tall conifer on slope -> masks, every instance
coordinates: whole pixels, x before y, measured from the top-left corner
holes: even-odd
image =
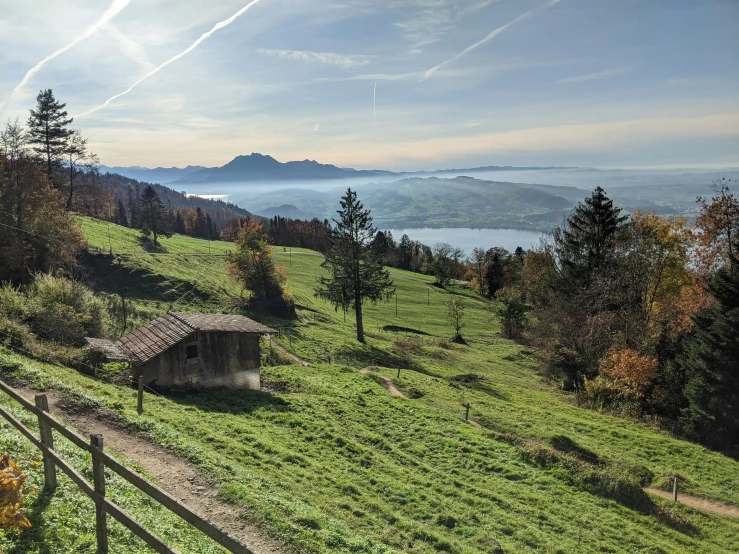
[[[357,198],[357,194],[349,188],[340,201],[341,209],[337,211],[339,219],[333,220],[335,225],[329,230],[329,248],[321,267],[328,270],[329,276],[320,278],[319,285],[316,291],[317,296],[328,300],[337,310],[340,306],[343,310],[351,309],[355,310],[357,340],[361,343],[365,343],[363,327],[362,308],[365,299],[375,303],[384,298],[390,298],[395,291],[388,271],[377,257],[371,245],[377,231],[372,225],[370,213]]]
[[[571,285],[578,287],[587,287],[591,282],[595,274],[606,265],[614,249],[614,241],[627,218],[620,215],[622,209],[614,207],[613,202],[601,187],[597,187],[589,198],[585,199],[584,203],[579,203],[575,211],[567,220],[567,225],[559,234],[555,235],[555,249],[560,262],[563,275]]]
[[[67,104],[58,102],[55,98],[51,89],[39,91],[37,98],[37,105],[36,110],[30,110],[30,115],[27,124],[29,131],[30,143],[34,145],[34,151],[46,160],[47,166],[47,175],[52,176],[54,165],[62,156],[65,150],[68,140],[73,132],[68,126],[73,122],[73,118],[68,118],[68,112],[64,109]]]
[[[168,238],[172,236],[169,224],[169,213],[152,186],[148,185],[140,196],[139,203],[140,214],[143,226],[142,230],[147,236],[150,231],[153,235],[154,244],[157,244],[158,236],[164,236]]]
[[[709,286],[709,291],[715,301],[713,305],[694,319],[694,332],[686,344],[684,356],[678,360],[678,366],[684,373],[687,382],[684,391],[688,406],[683,412],[685,423],[698,439],[715,447],[730,449],[739,445],[739,258],[732,255],[729,265],[719,270]]]

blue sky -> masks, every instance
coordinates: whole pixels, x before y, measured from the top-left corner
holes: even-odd
[[[0,118],[26,118],[39,89],[52,87],[105,165],[221,165],[240,153],[263,152],[282,160],[307,159],[361,168],[422,169],[484,165],[570,165],[608,167],[739,167],[739,0],[259,0],[226,25],[222,25],[186,53],[147,77],[154,69],[189,49],[218,23],[227,21],[248,5],[250,0],[28,0],[2,3],[0,23]],[[99,107],[143,78],[131,91]]]

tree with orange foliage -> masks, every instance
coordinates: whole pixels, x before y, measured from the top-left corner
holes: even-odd
[[[632,349],[624,348],[613,350],[601,360],[600,369],[602,374],[612,379],[616,389],[621,396],[629,398],[644,398],[647,389],[658,375],[658,360],[650,356],[644,355]]]
[[[668,218],[657,215],[653,212],[641,212],[637,211],[632,216],[628,224],[624,227],[618,240],[619,248],[624,252],[623,265],[623,280],[628,283],[627,289],[639,311],[638,317],[653,339],[658,337],[676,315],[677,308],[683,296],[685,287],[690,287],[693,281],[689,265],[689,252],[694,239],[685,219],[672,216]]]
[[[246,289],[251,291],[255,299],[268,299],[281,297],[283,292],[282,285],[285,278],[280,269],[276,268],[273,259],[273,254],[262,225],[252,220],[248,220],[243,225],[235,241],[236,251],[228,257],[228,271],[236,281],[242,284]]]
[[[739,199],[730,191],[730,187],[736,184],[735,180],[723,178],[713,184],[715,194],[710,200],[704,197],[698,197],[699,209],[699,215],[696,221],[696,246],[694,255],[698,266],[704,276],[709,277],[718,269],[728,264],[731,256],[737,254],[735,247],[736,242],[739,237]]]
[[[220,232],[220,239],[224,241],[234,242],[237,238],[244,220],[239,221],[239,218],[234,217],[229,219],[225,226],[224,226]]]

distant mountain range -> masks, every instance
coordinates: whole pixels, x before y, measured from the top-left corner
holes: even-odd
[[[167,184],[217,183],[250,181],[323,180],[355,178],[398,177],[440,174],[454,174],[489,171],[500,171],[546,169],[556,169],[551,167],[534,167],[488,166],[484,167],[411,172],[395,172],[383,170],[358,170],[351,168],[342,168],[328,164],[322,164],[312,160],[280,162],[268,155],[253,154],[238,156],[223,166],[210,168],[190,165],[184,168],[175,167],[167,168],[159,167],[151,169],[137,166],[129,167],[113,167],[101,166],[101,171],[115,173],[144,182]]]
[[[127,167],[111,166],[101,166],[100,169],[102,173],[118,174],[141,182],[165,184],[173,182],[182,179],[188,175],[201,170],[208,169],[202,166],[189,166],[182,168],[173,167],[167,168],[162,167],[152,168],[148,168],[136,166]]]

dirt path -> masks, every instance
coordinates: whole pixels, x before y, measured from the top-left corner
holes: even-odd
[[[272,346],[279,351],[284,355],[297,363],[307,367],[311,366],[311,363],[299,357],[288,350],[273,340],[271,340]],[[269,341],[271,336],[267,335]]]
[[[687,495],[678,494],[678,502],[696,509],[721,515],[735,517],[739,517],[739,507],[729,505],[719,502]],[[667,500],[673,500],[673,494],[656,488],[649,487],[644,489],[648,493]]]
[[[380,375],[375,373],[382,381],[391,396],[395,396],[403,398],[408,398],[394,386],[390,378]],[[368,374],[372,371],[366,368],[359,371],[364,374]]]
[[[60,395],[53,391],[46,391],[52,413],[74,428],[85,437],[91,434],[103,434],[106,448],[114,452],[128,463],[136,463],[148,475],[154,478],[159,486],[192,509],[212,522],[216,522],[226,532],[242,541],[257,554],[281,554],[291,552],[269,536],[261,529],[248,523],[241,518],[242,509],[236,505],[225,502],[217,498],[218,490],[202,473],[198,467],[184,459],[169,452],[159,445],[88,415],[73,414],[66,410]],[[32,402],[37,391],[27,389],[16,389]]]

